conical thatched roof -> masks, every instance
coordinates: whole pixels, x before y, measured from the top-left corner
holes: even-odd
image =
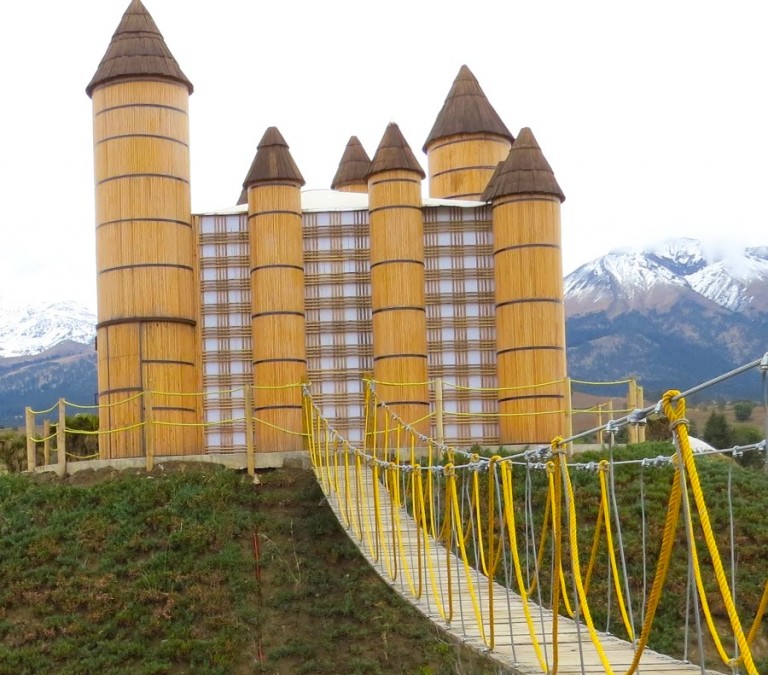
[[[419,163],[396,123],[392,122],[388,126],[382,138],[371,163],[367,176],[384,171],[395,170],[407,170],[419,173],[422,179],[425,178],[425,173]]]
[[[132,0],[118,26],[93,78],[86,88],[86,93],[91,96],[95,88],[112,80],[135,77],[158,77],[176,81],[187,87],[190,95],[193,91],[193,85],[184,74],[166,44],[153,19],[140,0]]]
[[[331,189],[335,189],[357,183],[365,183],[366,179],[371,163],[370,159],[364,148],[359,140],[356,136],[351,136],[347,144],[341,159],[336,173],[331,184]]]
[[[513,142],[514,138],[487,98],[474,75],[466,65],[462,65],[423,147],[424,151],[435,140],[458,134],[481,133],[495,134]]]
[[[302,187],[305,182],[289,151],[289,147],[277,127],[268,127],[257,147],[257,151],[249,171],[243,184],[244,189],[255,183],[275,181],[281,181],[294,182]]]
[[[565,197],[530,128],[522,128],[507,158],[497,169],[482,196],[482,201],[491,201],[496,198],[520,194],[539,194],[555,196],[563,203]]]

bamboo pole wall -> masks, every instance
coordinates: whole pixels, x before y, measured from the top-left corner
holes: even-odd
[[[436,140],[427,147],[430,197],[450,199],[479,200],[499,162],[503,161],[508,155],[511,145],[509,139],[493,134],[460,134]]]
[[[428,352],[429,379],[443,379],[444,434],[446,443],[462,447],[498,445],[498,404],[496,391],[495,316],[492,225],[488,207],[483,205],[473,208],[429,207],[424,210]]]
[[[199,401],[178,394],[198,392],[201,386],[198,361],[197,308],[198,277],[190,204],[188,132],[188,89],[179,83],[143,79],[103,84],[93,91],[96,192],[96,237],[98,284],[98,322],[97,330],[99,401],[103,406],[100,425],[105,432],[134,424],[142,419],[142,401],[121,402],[148,388],[162,393],[153,396],[154,442],[159,454],[191,454],[200,452],[201,436],[197,428],[168,425],[199,422]],[[139,456],[145,453],[142,429],[100,436],[100,453],[103,458]]]
[[[303,436],[302,392],[300,387],[290,386],[305,381],[307,372],[305,337],[304,278],[301,201],[299,184],[291,182],[248,185],[249,232],[251,257],[252,336],[254,391],[253,395],[254,413],[258,420],[255,428],[256,452],[298,451],[304,449]]]
[[[566,429],[564,379],[566,375],[565,342],[565,326],[560,239],[560,202],[556,197],[519,195],[499,198],[493,202],[493,216],[497,352],[500,424],[500,443],[505,444],[549,443],[556,435],[563,435]],[[532,384],[543,384],[547,386],[527,387]]]
[[[387,403],[407,423],[417,422],[415,428],[426,435],[429,431],[429,397],[427,383],[427,358],[423,220],[421,206],[421,175],[412,170],[385,170],[370,175],[368,183],[371,242],[370,254],[374,379],[383,384],[377,385],[379,398]]]

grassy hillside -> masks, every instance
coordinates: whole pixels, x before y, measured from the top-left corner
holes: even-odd
[[[261,485],[254,485],[244,475],[203,465],[175,465],[148,475],[141,472],[78,474],[64,481],[21,475],[0,475],[0,674],[153,673],[494,673],[498,670],[479,657],[460,650],[378,579],[342,532],[309,472],[286,469],[263,475]]]

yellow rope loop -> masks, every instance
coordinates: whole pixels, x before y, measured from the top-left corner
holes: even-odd
[[[668,390],[662,397],[661,401],[663,412],[671,424],[685,415],[685,403],[684,399],[680,398],[676,401],[671,400],[680,395],[680,390]]]
[[[572,483],[568,469],[562,455],[559,460],[565,494],[568,505],[568,530],[570,549],[572,574],[578,597],[581,604],[581,612],[587,627],[590,638],[594,646],[605,672],[613,673],[611,666],[593,622],[590,609],[582,581],[580,568],[578,538],[578,528],[576,514],[576,502]],[[622,608],[623,604],[620,592],[618,594]]]
[[[563,443],[564,439],[560,436],[555,436],[550,443],[551,453],[554,455],[563,453],[566,451],[563,447]]]
[[[609,464],[606,460],[602,460],[599,465],[600,474],[599,474],[601,493],[601,503],[600,510],[604,518],[606,539],[606,543],[609,555],[610,565],[614,581],[614,585],[623,622],[630,640],[634,642],[635,637],[625,603],[623,594],[621,590],[622,586],[618,570],[616,552],[613,539],[610,515],[610,504],[608,492],[607,479],[607,475],[609,468]]]
[[[529,603],[528,595],[524,582],[517,538],[517,531],[513,501],[512,468],[508,463],[501,463],[502,477],[503,500],[504,516],[506,523],[506,530],[512,555],[513,565],[528,630],[538,662],[542,672],[549,672],[536,631]]]
[[[662,398],[663,409],[674,431],[683,464],[682,468],[690,479],[690,484],[699,517],[700,526],[704,536],[721,596],[748,675],[757,675],[758,671],[755,666],[748,641],[745,635],[733,601],[733,596],[725,572],[717,543],[715,539],[698,473],[688,435],[687,422],[685,418],[685,399],[681,397],[673,402],[673,398],[680,395],[678,391],[667,391]]]

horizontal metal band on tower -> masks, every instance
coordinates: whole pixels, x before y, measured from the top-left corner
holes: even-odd
[[[160,268],[177,269],[185,271],[194,272],[194,268],[190,266],[177,263],[136,263],[106,268],[98,271],[99,275],[112,272],[121,271],[139,268]]]
[[[425,264],[424,261],[416,259],[394,258],[396,259],[388,259],[375,262],[370,264],[369,269],[373,269],[380,266],[385,265],[397,263],[412,264],[417,264],[424,268]]]
[[[118,140],[122,140],[134,138],[148,138],[166,141],[182,145],[184,147],[189,148],[189,144],[186,142],[176,138],[157,134],[141,133],[134,133],[130,134],[120,134],[107,137],[97,140],[94,145],[97,146],[110,141]]]
[[[117,110],[129,108],[156,108],[180,113],[188,117],[188,110],[165,104],[149,103],[129,103],[106,107],[96,111],[93,117],[97,117],[106,113]]]
[[[421,186],[421,179],[417,179],[405,177],[398,177],[396,178],[383,178],[377,179],[375,178],[369,179],[369,187],[374,186],[391,183],[410,183],[415,184]]]
[[[288,310],[270,310],[268,311],[260,312],[251,314],[251,319],[255,319],[270,316],[281,316],[285,315],[298,316],[304,318],[306,313],[302,311]]]
[[[271,264],[267,264],[255,266],[250,269],[250,275],[258,271],[272,269],[291,269],[303,272],[305,271],[303,266],[284,263],[275,263]]]
[[[252,365],[256,366],[259,365],[271,363],[279,363],[283,362],[288,363],[295,363],[306,364],[307,360],[303,358],[291,357],[274,357],[276,358],[261,359],[252,361]]]
[[[402,210],[414,210],[420,213],[422,212],[422,206],[403,204],[398,205],[387,205],[373,208],[369,208],[369,214],[373,214],[378,213],[383,211]]]
[[[507,306],[530,303],[564,304],[563,303],[562,299],[556,298],[524,298],[520,299],[509,300],[494,304],[497,309]]]
[[[563,351],[563,346],[543,345],[534,345],[532,346],[526,346],[506,348],[501,350],[496,350],[496,355],[499,356],[509,353],[525,351],[542,350],[548,350]]]
[[[415,353],[395,353],[391,354],[388,354],[376,356],[373,356],[373,362],[380,361],[395,358],[417,358],[426,360],[428,358],[427,354]]]
[[[526,244],[520,244],[507,246],[493,251],[493,256],[509,251],[536,248],[549,248],[558,250],[562,249],[560,245],[547,243],[530,243]]]
[[[124,317],[107,320],[97,324],[96,329],[100,329],[118,325],[139,323],[137,324],[150,323],[172,323],[186,325],[193,327],[197,326],[196,320],[181,317],[165,316],[139,316],[137,317]]]
[[[371,311],[371,316],[378,314],[394,311],[416,311],[426,313],[426,308],[419,306],[389,306],[375,309]]]
[[[132,173],[130,174],[123,174],[109,177],[99,180],[96,184],[97,186],[117,180],[140,178],[154,178],[171,180],[180,182],[188,185],[190,181],[182,177],[176,176],[170,174],[148,173]]]
[[[274,405],[261,406],[253,407],[253,411],[257,412],[269,410],[283,410],[287,409],[296,410],[302,410],[305,408],[301,405],[291,404],[287,404],[281,405],[278,404]]]
[[[492,171],[496,169],[496,165],[473,165],[465,167],[458,167],[447,169],[430,174],[434,178],[449,174],[464,172],[474,170],[487,170]]]
[[[253,219],[270,215],[288,215],[295,216],[301,219],[302,215],[301,212],[291,210],[275,209],[276,210],[257,211],[247,216],[249,221]]]
[[[139,363],[146,364],[157,364],[180,365],[185,366],[196,367],[196,363],[190,361],[167,359],[141,359]]]
[[[125,223],[139,223],[143,222],[169,224],[174,224],[192,228],[192,223],[188,221],[184,221],[179,219],[143,217],[137,217],[135,218],[123,218],[104,221],[96,224],[97,229],[104,226]]]

